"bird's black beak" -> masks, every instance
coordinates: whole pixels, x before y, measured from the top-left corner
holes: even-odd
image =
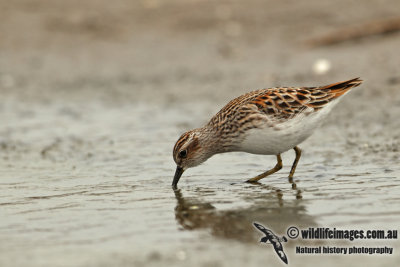
[[[173,189],[176,189],[180,178],[182,175],[184,171],[182,167],[178,166],[177,166],[176,170],[172,184]]]

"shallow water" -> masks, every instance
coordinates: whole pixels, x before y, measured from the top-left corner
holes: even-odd
[[[141,264],[147,265],[169,262],[186,265],[192,261],[222,265],[229,264],[240,265],[250,257],[256,262],[268,258],[277,264],[280,260],[273,255],[273,251],[257,246],[259,235],[253,228],[252,221],[262,222],[276,233],[285,234],[287,227],[294,225],[304,229],[314,226],[350,229],[397,229],[400,216],[398,205],[400,188],[399,166],[393,164],[383,165],[351,159],[353,155],[359,153],[357,148],[348,148],[342,139],[325,150],[320,138],[329,139],[326,128],[319,129],[313,137],[303,144],[303,154],[294,179],[290,181],[286,178],[295,153],[289,152],[283,155],[284,169],[256,185],[244,183],[246,179],[275,164],[275,157],[235,153],[217,155],[199,167],[188,170],[181,179],[178,190],[174,191],[170,187],[174,170],[171,149],[180,130],[176,125],[192,116],[167,109],[164,113],[152,114],[151,120],[146,120],[150,110],[143,106],[105,109],[94,103],[89,105],[70,107],[82,115],[78,118],[58,115],[61,111],[57,105],[38,108],[31,117],[15,119],[9,116],[5,126],[13,129],[13,138],[2,141],[1,184],[1,197],[0,250],[8,253],[2,253],[1,262],[5,265],[40,265],[51,262],[56,265],[106,265],[110,263],[122,265]],[[244,254],[239,261],[221,261],[218,250],[230,248],[234,240],[233,250]],[[294,254],[294,244],[288,244],[286,250],[292,262],[300,256]],[[195,250],[207,254],[209,258],[193,255]],[[42,131],[37,135],[31,133],[39,124]],[[380,256],[392,263],[394,256]],[[398,242],[392,241],[385,245],[398,246]],[[313,255],[304,260],[312,263]],[[13,142],[17,138],[25,143]],[[330,246],[338,242],[326,242]],[[83,114],[82,109],[91,110]],[[242,251],[253,250],[250,254]],[[22,250],[25,256],[19,257]]]

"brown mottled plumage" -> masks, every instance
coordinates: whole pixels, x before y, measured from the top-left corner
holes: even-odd
[[[293,176],[301,151],[296,145],[307,139],[333,106],[335,100],[363,82],[358,78],[319,87],[285,87],[262,89],[250,92],[233,99],[225,106],[203,127],[186,132],[179,139],[174,146],[173,157],[178,166],[173,185],[176,186],[180,176],[186,168],[192,167],[200,164],[216,153],[235,151],[241,151],[258,154],[277,154],[278,162],[275,168],[248,181],[254,182],[280,169],[281,165],[280,154],[292,148],[296,150],[296,159],[289,176]]]

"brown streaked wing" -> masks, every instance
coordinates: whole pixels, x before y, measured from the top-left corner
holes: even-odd
[[[307,108],[307,104],[311,99],[310,94],[304,90],[304,92],[297,92],[296,88],[272,88],[268,89],[265,89],[264,92],[255,97],[250,103],[256,105],[259,110],[274,119],[280,120],[281,119],[289,119],[293,117]]]
[[[362,81],[358,78],[319,87],[286,87],[262,89],[250,92],[240,96],[232,100],[226,105],[210,120],[209,125],[218,126],[228,122],[232,122],[235,118],[243,113],[241,109],[248,104],[252,104],[256,106],[258,110],[267,115],[272,119],[277,120],[287,120],[292,118],[306,110],[312,108],[316,111],[327,105],[331,101],[342,95],[352,88],[360,85]]]
[[[259,90],[252,100],[249,103],[256,105],[259,110],[275,119],[290,119],[308,108],[312,108],[316,111],[324,107],[331,101],[339,97],[352,88],[360,85],[362,81],[358,78],[319,87],[302,87],[298,88],[288,87],[274,88]]]

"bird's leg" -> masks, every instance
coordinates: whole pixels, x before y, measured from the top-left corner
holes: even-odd
[[[282,160],[280,154],[278,154],[277,157],[277,164],[271,169],[255,177],[248,180],[246,181],[250,183],[255,183],[259,181],[259,180],[276,172],[282,168]]]
[[[295,146],[293,149],[295,150],[296,156],[294,161],[288,178],[290,179],[294,177],[293,176],[295,172],[297,165],[301,156],[301,149],[299,147]]]

